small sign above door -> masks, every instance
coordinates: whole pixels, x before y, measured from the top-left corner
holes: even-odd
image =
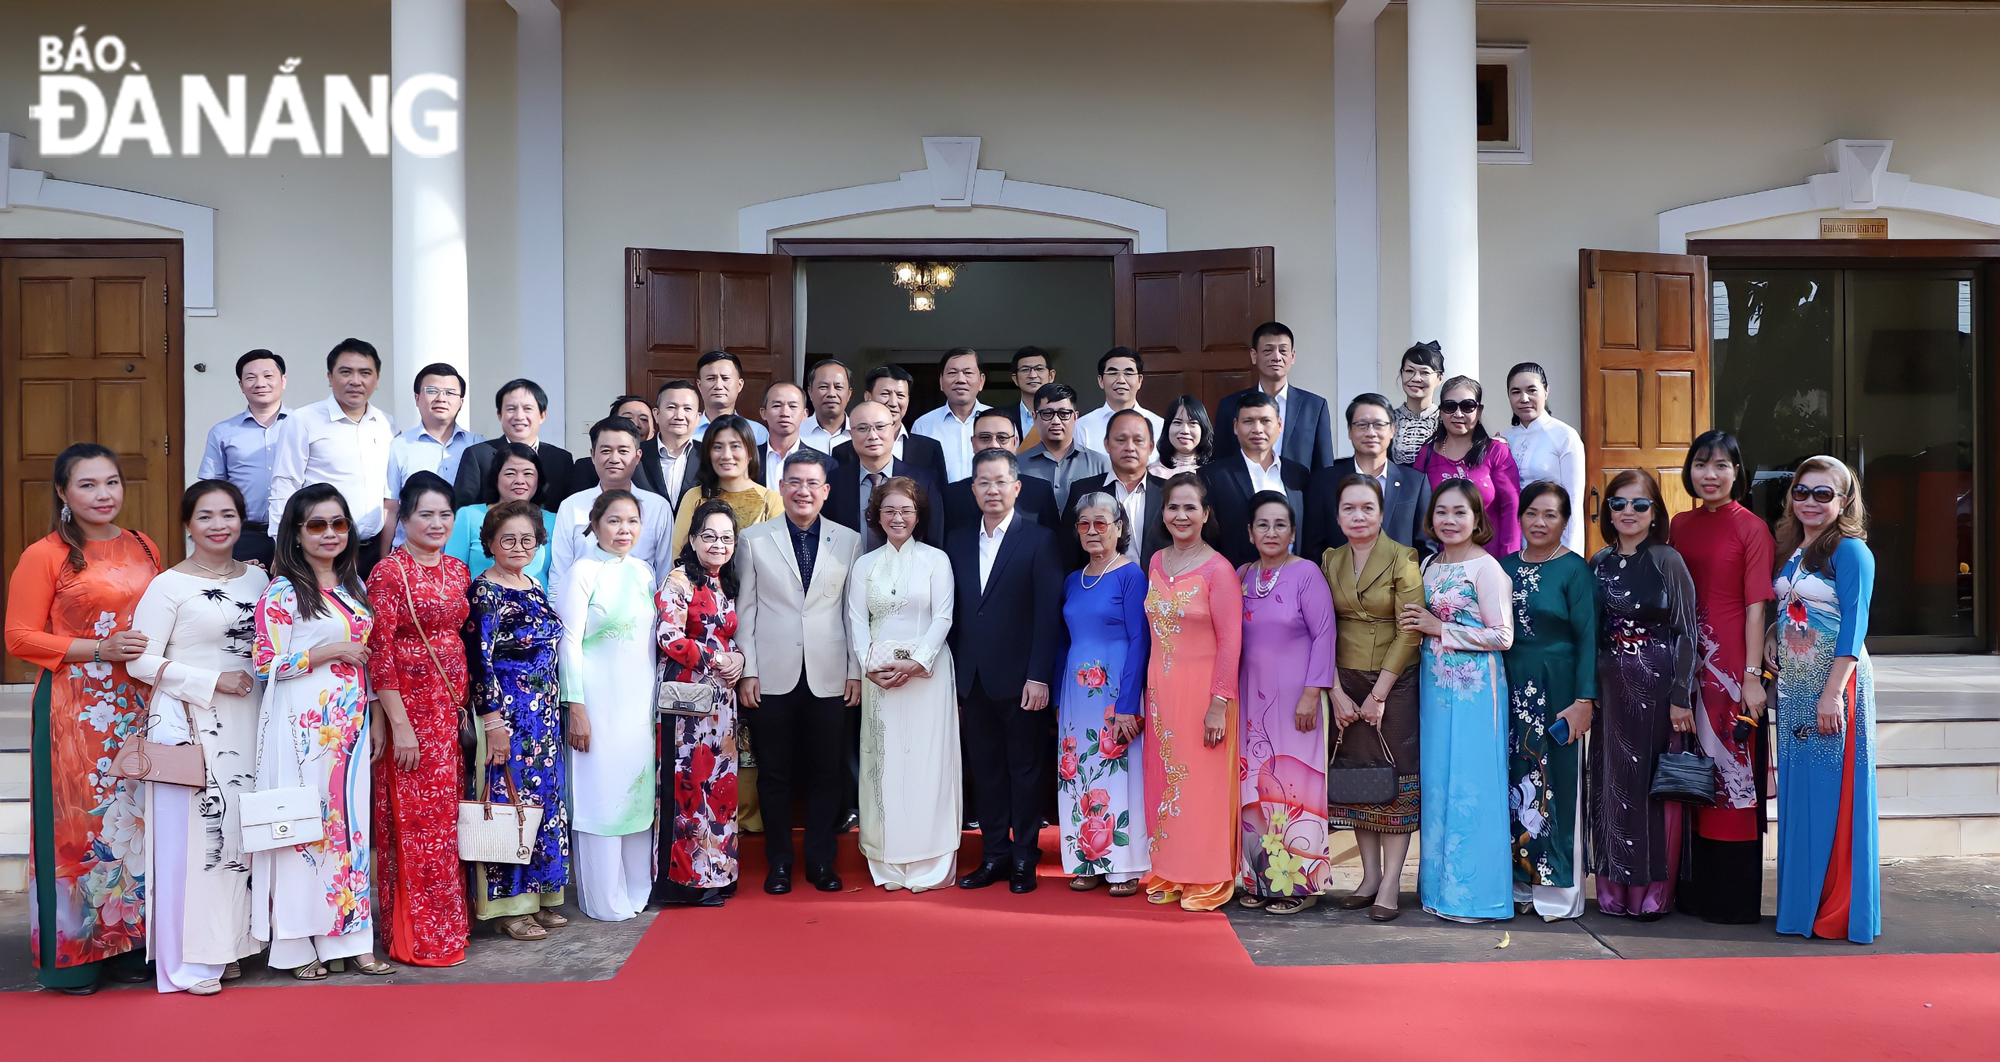
[[[1884,217],[1824,217],[1819,220],[1819,239],[1888,239],[1888,219]]]

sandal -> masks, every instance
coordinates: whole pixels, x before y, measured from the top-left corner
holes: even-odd
[[[1182,894],[1180,890],[1167,890],[1165,891],[1149,893],[1147,897],[1147,902],[1157,905],[1179,904]]]
[[[571,924],[570,920],[552,908],[545,908],[532,917],[543,927],[547,929],[555,929],[567,927]]]
[[[317,959],[305,965],[292,970],[292,976],[296,979],[302,981],[318,981],[325,980],[329,975],[329,968]]]
[[[385,976],[396,972],[396,967],[387,962],[376,960],[365,960],[356,956],[352,961],[355,968],[359,973],[370,976]]]
[[[1069,883],[1069,888],[1073,891],[1081,892],[1096,889],[1102,882],[1102,877],[1097,875],[1079,875],[1072,878]]]
[[[546,939],[548,931],[531,916],[523,915],[501,922],[499,928],[502,933],[518,941],[533,941]]]
[[[1250,892],[1239,893],[1236,899],[1237,905],[1243,908],[1253,910],[1265,907],[1271,901],[1264,897]]]
[[[1137,894],[1141,888],[1141,883],[1136,879],[1113,883],[1109,886],[1108,895],[1115,897],[1127,897]]]
[[[1265,905],[1266,914],[1281,916],[1296,914],[1314,907],[1318,901],[1318,897],[1313,895],[1278,898]]]

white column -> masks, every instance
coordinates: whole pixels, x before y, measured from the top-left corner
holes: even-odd
[[[430,158],[413,154],[396,137],[392,151],[392,302],[395,409],[399,428],[418,424],[412,390],[417,369],[432,362],[450,362],[469,378],[472,392],[468,404],[497,382],[474,375],[469,364],[469,316],[466,246],[466,203],[464,155],[465,0],[391,0],[391,84],[396,87],[419,75],[444,75],[458,88],[456,101],[432,90],[415,99],[412,123],[419,129],[434,128],[429,122],[451,121],[456,149]]]
[[[565,293],[564,282],[562,12],[553,0],[509,0],[517,14],[516,94],[517,100],[517,303],[521,374],[539,383],[549,395],[548,416],[541,435],[555,444],[572,445],[565,433]],[[482,392],[489,392],[505,381],[496,380]]]
[[[1388,0],[1349,0],[1334,14],[1333,77],[1336,348],[1336,416],[1342,415],[1346,401],[1358,394],[1380,390],[1379,371],[1381,362],[1379,306],[1380,231],[1377,186],[1376,20]],[[1344,431],[1335,428],[1336,449],[1343,454],[1352,452]]]
[[[1448,374],[1479,374],[1478,213],[1476,98],[1476,25],[1474,0],[1408,0],[1408,120],[1411,343],[1435,339],[1442,343]]]

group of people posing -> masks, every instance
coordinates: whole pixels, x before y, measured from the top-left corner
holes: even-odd
[[[421,425],[398,436],[371,400],[381,368],[372,346],[347,339],[328,356],[328,400],[287,409],[283,358],[253,350],[236,364],[248,410],[218,425],[182,507],[189,557],[164,571],[156,544],[117,522],[125,495],[117,456],[92,442],[72,445],[55,462],[53,531],[22,554],[7,601],[6,649],[41,669],[33,706],[33,949],[43,985],[85,994],[105,976],[211,995],[254,953],[308,981],[350,966],[364,974],[463,962],[473,919],[525,941],[562,929],[566,889],[587,918],[621,921],[654,904],[721,906],[737,892],[739,832],[764,832],[767,894],[793,891],[795,801],[803,807],[803,881],[837,892],[836,837],[852,820],[874,884],[889,890],[1037,888],[1043,825],[1054,822],[1068,887],[1206,912],[1233,903],[1285,916],[1313,907],[1331,889],[1334,830],[1353,830],[1363,880],[1335,904],[1391,921],[1414,835],[1422,908],[1450,920],[1580,916],[1589,873],[1601,912],[1649,920],[1678,909],[1718,923],[1759,920],[1765,796],[1778,794],[1777,931],[1868,942],[1879,932],[1871,669],[1864,646],[1873,568],[1856,477],[1830,456],[1800,464],[1774,535],[1740,503],[1750,481],[1734,439],[1719,430],[1696,439],[1680,475],[1695,508],[1671,518],[1652,473],[1620,471],[1588,515],[1578,434],[1548,412],[1548,377],[1533,363],[1509,372],[1510,432],[1489,435],[1478,381],[1444,375],[1436,344],[1412,346],[1401,362],[1402,401],[1363,393],[1344,408],[1351,457],[1336,458],[1328,403],[1289,383],[1294,337],[1274,322],[1251,337],[1257,384],[1208,409],[1193,395],[1144,410],[1142,357],[1114,347],[1096,365],[1105,405],[1087,413],[1038,347],[1013,356],[1021,406],[984,407],[978,353],[954,348],[940,362],[944,405],[905,427],[911,377],[896,365],[871,370],[858,390],[835,360],[766,390],[759,424],[735,412],[742,368],[724,351],[702,356],[694,379],[614,401],[581,461],[538,437],[547,397],[531,380],[508,381],[495,396],[504,438],[485,441],[457,427],[466,380],[441,363],[416,376]],[[466,800],[541,809],[522,862],[460,862],[457,806]],[[1713,800],[1653,794],[1657,765],[1692,752],[1715,764]],[[195,780],[169,773],[171,746],[199,745]],[[957,860],[968,823],[983,836],[976,864]],[[1584,527],[1593,517],[1606,546],[1585,558]]]

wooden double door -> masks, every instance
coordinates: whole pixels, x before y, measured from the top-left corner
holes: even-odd
[[[0,546],[6,566],[0,602],[22,550],[52,529],[54,465],[59,453],[74,442],[98,442],[119,454],[127,495],[119,523],[152,536],[169,566],[183,557],[183,536],[178,519],[183,467],[181,352],[181,244],[177,241],[0,241],[0,508]],[[28,667],[8,657],[3,667],[6,682],[29,682]]]
[[[650,397],[667,380],[693,377],[695,363],[706,350],[727,350],[742,359],[746,381],[738,411],[755,411],[770,383],[795,379],[795,258],[788,254],[750,254],[630,248],[627,252],[627,387],[631,393]],[[1270,246],[1147,254],[1113,254],[1113,340],[1142,354],[1147,372],[1142,403],[1161,413],[1181,394],[1196,394],[1211,410],[1226,395],[1249,385],[1253,377],[1249,341],[1252,330],[1275,317],[1274,253]],[[898,252],[885,245],[882,257],[893,258]]]

